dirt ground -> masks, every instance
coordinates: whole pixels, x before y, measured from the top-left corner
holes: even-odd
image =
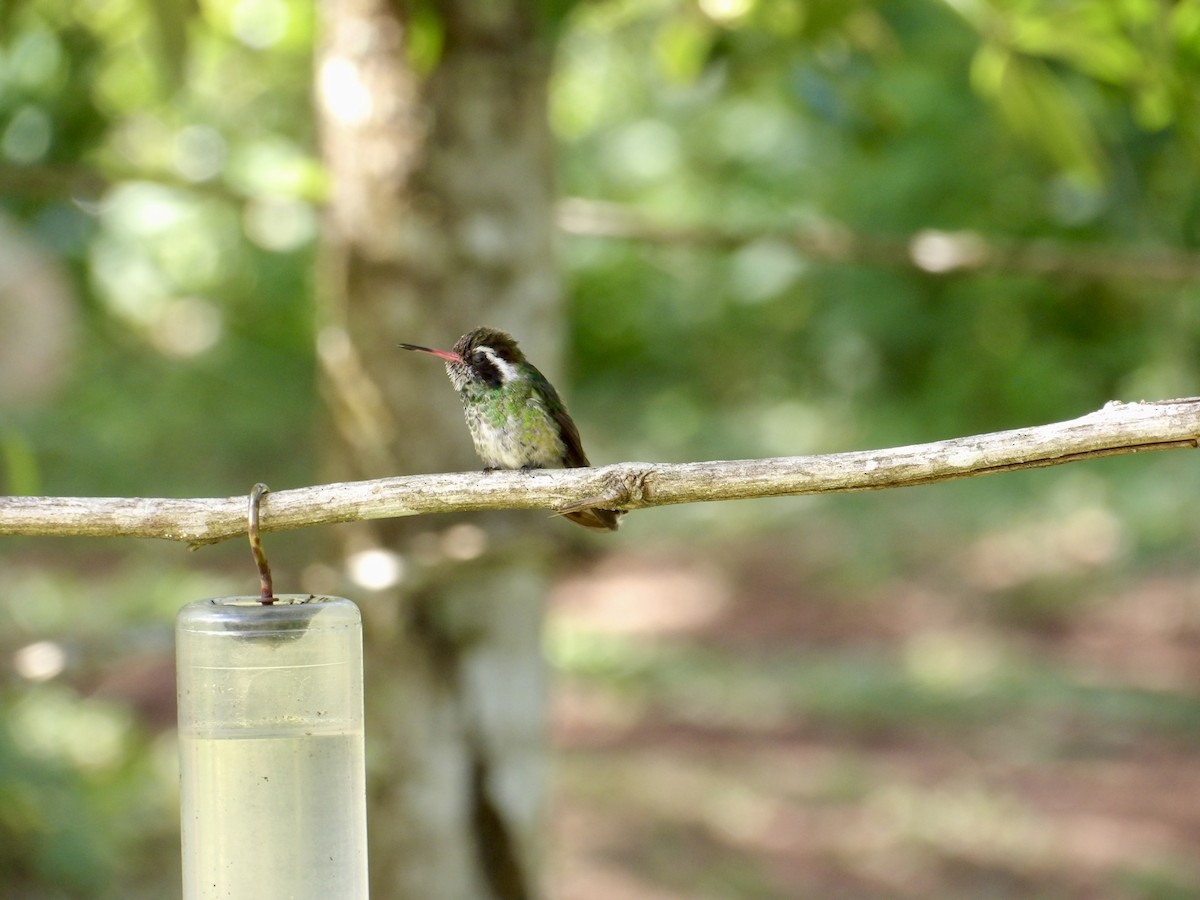
[[[909,577],[855,581],[779,544],[695,558],[685,548],[666,561],[626,553],[609,556],[557,585],[546,638],[557,672],[553,718],[556,775],[549,894],[557,900],[657,900],[688,898],[1179,898],[1200,896],[1200,577],[1193,571],[1131,575],[1107,556],[1049,568],[1036,560],[1044,537],[1036,534],[1023,547],[980,540]]]

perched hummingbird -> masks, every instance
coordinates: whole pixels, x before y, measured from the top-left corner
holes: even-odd
[[[577,428],[555,389],[536,367],[529,363],[511,335],[499,330],[483,327],[463,335],[449,352],[406,343],[398,345],[405,349],[431,354],[445,360],[446,372],[462,400],[466,420],[477,452],[487,470],[589,467]],[[616,531],[623,511],[588,507],[564,513],[566,518],[590,528]]]

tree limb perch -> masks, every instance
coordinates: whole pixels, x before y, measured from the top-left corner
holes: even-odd
[[[624,463],[594,468],[524,472],[467,472],[406,476],[277,491],[264,496],[260,511],[262,531],[280,531],[315,525],[433,513],[512,508],[558,509],[581,500],[609,507],[636,509],[681,503],[885,489],[1072,462],[1095,457],[1200,446],[1200,397],[1152,402],[1112,402],[1096,412],[1064,422],[896,448],[810,456],[674,464]],[[246,496],[215,499],[0,497],[0,535],[156,537],[202,545],[246,534]]]

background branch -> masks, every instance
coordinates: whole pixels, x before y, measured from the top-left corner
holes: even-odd
[[[841,264],[856,263],[942,275],[965,272],[1000,273],[1049,277],[1065,276],[1178,284],[1200,281],[1200,253],[1168,247],[1138,249],[1048,240],[1017,240],[970,231],[921,230],[909,235],[891,236],[855,230],[830,218],[798,227],[731,228],[716,226],[678,226],[655,221],[626,206],[583,198],[567,198],[557,206],[557,225],[566,234],[661,245],[684,245],[721,250],[734,249],[759,240],[780,240],[811,260]],[[0,164],[0,193],[44,199],[65,198],[93,201],[121,179],[147,180],[239,204],[249,198],[219,182],[191,182],[164,172],[105,172],[97,168],[57,166],[20,166]]]
[[[676,226],[654,221],[620,205],[572,197],[558,205],[558,227],[572,235],[636,241],[643,244],[682,245],[728,250],[761,240],[773,240],[788,244],[805,257],[826,263],[862,263],[896,269],[919,270],[935,276],[963,272],[1003,273],[1044,277],[1064,276],[1171,283],[1200,281],[1200,254],[1171,248],[1145,249],[1045,240],[1020,241],[968,231],[922,230],[907,236],[891,236],[855,231],[841,223],[828,219],[792,228],[739,228]]]
[[[512,508],[558,508],[580,502],[634,509],[680,503],[885,489],[1071,462],[1092,457],[1200,446],[1200,397],[1153,402],[1112,403],[1088,415],[1064,422],[897,448],[813,456],[672,464],[626,463],[586,469],[525,472],[467,472],[408,476],[275,491],[265,496],[261,509],[262,531],[277,531],[315,525],[433,513]],[[246,533],[246,497],[218,499],[0,497],[0,535],[153,537],[199,544],[219,541]]]

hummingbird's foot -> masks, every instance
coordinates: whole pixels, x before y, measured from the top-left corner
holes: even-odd
[[[501,467],[493,466],[485,466],[482,471],[485,474],[490,474],[499,471]]]

